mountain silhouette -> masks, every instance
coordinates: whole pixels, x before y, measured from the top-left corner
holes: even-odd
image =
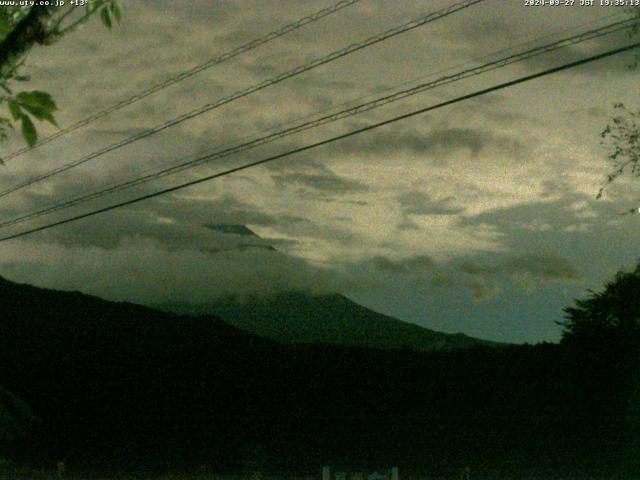
[[[233,297],[228,296],[206,304],[198,305],[174,304],[164,305],[162,309],[185,314],[208,314],[217,316],[226,322],[244,331],[282,343],[305,344],[321,343],[343,346],[389,349],[407,348],[422,351],[446,350],[483,345],[500,345],[496,343],[459,334],[448,334],[435,331],[376,312],[358,304],[340,294],[315,295],[310,293],[297,291],[279,293],[268,296]]]
[[[317,295],[302,291],[290,291],[266,295],[262,294],[244,297],[226,296],[207,303],[191,304],[173,302],[157,305],[159,309],[180,314],[213,315],[244,331],[282,343],[297,344],[315,344],[320,343],[344,346],[390,349],[406,348],[421,351],[445,350],[484,345],[499,345],[499,343],[474,338],[461,333],[449,334],[439,332],[386,315],[374,311],[356,303],[339,293]],[[234,246],[228,249],[266,248],[276,250],[249,228],[243,225],[215,224],[206,227],[221,234],[228,245],[235,240]]]

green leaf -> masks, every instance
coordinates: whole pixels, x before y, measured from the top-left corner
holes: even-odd
[[[100,14],[102,22],[108,29],[112,29],[112,23],[110,14],[109,9],[106,7],[101,10]]]
[[[29,75],[19,75],[14,77],[14,79],[17,81],[29,81],[31,80],[31,76]]]
[[[7,99],[9,110],[14,120],[16,120],[20,119],[23,115],[20,105],[13,99],[9,98]]]
[[[47,112],[52,112],[57,110],[57,106],[50,94],[40,91],[32,91],[28,92],[21,92],[16,96],[16,100],[24,107],[30,106]]]
[[[32,148],[37,141],[37,134],[36,129],[30,118],[26,115],[23,115],[21,119],[22,119],[22,134],[29,147]]]
[[[0,14],[0,40],[3,40],[12,30],[14,26],[10,18],[5,12]]]
[[[50,95],[44,92],[36,91],[30,92],[22,92],[15,97],[21,107],[32,115],[37,119],[41,121],[45,120],[56,126],[58,126],[56,121],[51,112],[56,110],[58,108]]]
[[[24,106],[24,109],[28,111],[32,116],[41,121],[47,121],[57,127],[59,127],[53,115],[49,112],[28,106]]]
[[[118,1],[114,0],[112,0],[109,6],[110,12],[119,24],[121,22],[122,12],[121,6],[120,5]]]

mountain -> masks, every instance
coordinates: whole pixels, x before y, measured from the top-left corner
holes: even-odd
[[[252,378],[255,364],[276,372],[281,359],[277,346],[268,341],[244,333],[214,317],[192,317],[173,315],[130,303],[112,302],[78,292],[55,291],[16,283],[0,278],[0,385],[27,404],[42,422],[24,449],[49,460],[63,458],[109,464],[117,461],[127,463],[134,457],[139,464],[156,448],[155,462],[173,448],[173,441],[185,446],[193,439],[194,444],[224,451],[224,443],[239,425],[226,419],[233,414],[233,405],[241,405],[249,412],[254,392],[269,397]],[[205,441],[212,427],[220,434],[216,438]],[[12,403],[2,400],[5,409]],[[200,454],[194,445],[194,456]],[[187,428],[198,423],[201,427]]]
[[[219,244],[219,248],[211,250],[212,254],[224,251],[241,250],[239,251],[254,250],[262,250],[275,251],[275,248],[266,240],[262,238],[245,225],[223,224],[208,224],[203,226],[217,235],[217,240]]]
[[[163,309],[179,313],[200,314],[211,314],[244,331],[282,343],[301,344],[321,343],[344,346],[391,349],[405,348],[422,351],[448,350],[483,345],[487,346],[500,344],[467,336],[463,334],[445,334],[378,313],[356,303],[341,294],[314,295],[303,292],[288,292],[265,297],[257,296],[246,298],[228,297],[203,305],[164,305]]]
[[[181,303],[168,303],[156,306],[162,310],[181,314],[214,315],[244,331],[285,344],[328,344],[344,346],[390,349],[406,348],[422,351],[448,350],[482,345],[487,346],[500,344],[467,336],[461,333],[449,334],[435,331],[376,312],[354,302],[339,293],[320,295],[314,295],[300,291],[292,291],[267,296],[259,295],[243,298],[228,296],[206,304],[192,305]],[[275,250],[268,242],[245,225],[213,224],[205,226],[211,230],[217,232],[227,249],[245,250],[249,248]]]
[[[210,230],[219,232],[221,233],[238,235],[243,236],[256,237],[260,238],[253,231],[244,225],[222,224],[212,224],[207,226]]]

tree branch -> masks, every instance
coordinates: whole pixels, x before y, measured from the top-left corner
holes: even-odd
[[[46,21],[53,13],[55,7],[51,6],[33,6],[27,15],[22,19],[5,39],[0,44],[0,77],[22,56],[29,51],[32,46],[37,43],[45,43],[50,32],[47,27]]]
[[[99,0],[91,4],[87,7],[85,13],[79,18],[70,24],[63,27],[60,25],[69,12],[67,12],[60,18],[55,27],[56,35],[62,36],[72,31],[85,22],[101,7],[106,3],[106,0]]]

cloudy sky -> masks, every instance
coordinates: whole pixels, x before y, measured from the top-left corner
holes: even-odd
[[[640,216],[619,215],[640,203],[640,181],[622,177],[607,189],[601,201],[594,198],[610,168],[599,136],[619,101],[638,109],[638,72],[627,69],[634,55],[625,54],[447,107],[304,153],[111,212],[0,244],[0,276],[45,287],[79,290],[112,299],[142,302],[204,302],[228,293],[271,293],[285,289],[305,289],[317,292],[340,291],[370,308],[437,330],[512,342],[558,341],[563,308],[590,288],[597,289],[620,268],[632,268],[639,256]],[[492,58],[618,20],[623,11],[613,7],[527,7],[522,0],[488,0],[472,7],[273,86],[0,199],[0,218],[9,219],[220,147],[239,143],[300,120],[479,64]],[[330,4],[322,0],[194,1],[140,0],[125,3],[124,21],[110,32],[95,21],[53,46],[34,49],[27,62],[33,88],[50,92],[59,103],[58,123],[67,125],[132,94]],[[354,5],[222,65],[210,69],[15,160],[0,169],[2,190],[170,119],[409,20],[451,4],[455,1],[364,0]],[[61,219],[294,148],[628,42],[625,33],[600,39],[448,85],[363,114],[27,223],[3,229],[4,235]],[[219,225],[248,225],[261,239],[225,232]],[[5,154],[23,145],[17,136],[2,146]],[[54,133],[54,127],[41,126],[41,134]]]

